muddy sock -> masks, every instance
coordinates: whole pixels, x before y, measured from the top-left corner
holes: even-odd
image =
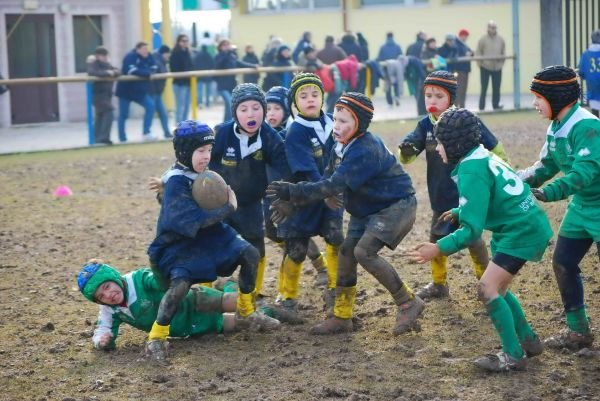
[[[585,311],[585,307],[578,308],[580,309],[570,311],[566,311],[567,324],[570,330],[577,333],[582,334],[588,333],[590,331],[589,324],[589,320]]]
[[[435,257],[431,260],[432,280],[435,284],[442,285],[446,286],[447,274],[447,256],[443,255],[438,255],[440,256]]]
[[[507,290],[504,298],[510,309],[512,313],[516,332],[519,339],[522,340],[532,340],[537,337],[535,333],[527,320],[523,310],[518,300],[513,293]]]
[[[524,357],[524,352],[520,345],[519,339],[516,333],[515,328],[514,319],[510,308],[508,304],[502,296],[499,296],[488,302],[486,306],[493,324],[500,337],[503,351],[516,359],[520,359]]]

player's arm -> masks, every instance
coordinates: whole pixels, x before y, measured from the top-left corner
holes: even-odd
[[[459,204],[458,217],[460,228],[447,236],[437,241],[441,253],[448,255],[452,254],[468,246],[481,237],[485,224],[490,198],[490,186],[481,176],[474,174],[461,174],[458,182],[459,196]]]
[[[563,176],[558,178],[542,188],[547,201],[556,201],[564,199],[587,187],[600,176],[600,123],[594,120],[589,124],[585,120],[577,125],[573,129],[571,146],[573,150],[573,162],[570,170]]]
[[[398,158],[401,163],[406,164],[413,162],[420,153],[425,149],[426,139],[427,134],[421,123],[419,122],[416,127],[414,131],[408,134],[402,141],[399,146],[398,154]]]
[[[116,348],[116,339],[119,333],[119,327],[121,323],[120,319],[114,315],[111,308],[105,305],[100,305],[100,308],[98,318],[92,339],[95,348],[97,349],[108,350]]]
[[[560,170],[548,152],[548,143],[545,142],[540,153],[539,160],[537,161],[531,166],[523,170],[519,170],[517,174],[519,178],[535,188],[539,187],[545,182],[555,176]]]

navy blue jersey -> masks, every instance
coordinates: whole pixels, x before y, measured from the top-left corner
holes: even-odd
[[[429,115],[427,115],[418,122],[416,129],[405,137],[403,142],[408,142],[414,145],[417,150],[417,155],[424,151],[426,152],[427,170],[427,183],[431,207],[435,212],[442,213],[453,208],[458,207],[458,191],[455,183],[451,178],[451,173],[456,166],[452,164],[445,164],[436,150],[437,142],[433,134],[434,125]],[[481,142],[487,150],[492,150],[497,146],[498,140],[483,123],[479,121],[481,136]]]
[[[216,273],[236,264],[240,254],[249,244],[240,237],[235,230],[220,221],[234,210],[230,204],[214,210],[205,210],[199,207],[192,197],[191,189],[193,181],[197,175],[189,170],[174,167],[163,176],[164,192],[157,227],[156,237],[149,247],[148,252],[151,264],[156,265],[163,274],[172,280],[176,278],[186,278],[196,281],[211,281],[216,279]]]
[[[293,189],[293,198],[301,201],[314,200],[336,195],[343,192],[344,196],[344,207],[352,216],[360,218],[374,214],[415,193],[410,177],[403,169],[396,158],[386,147],[382,139],[368,132],[352,140],[347,146],[337,145],[330,158],[330,176],[316,183],[303,183]]]
[[[264,121],[257,134],[251,137],[237,133],[237,125],[232,120],[216,127],[216,136],[211,157],[210,168],[220,174],[235,192],[239,205],[247,205],[261,200],[264,196],[268,181],[266,166],[270,166],[280,174],[282,178],[287,179],[290,175],[286,159],[285,151],[282,138]]]
[[[308,181],[317,182],[324,176],[329,160],[329,156],[335,144],[332,134],[333,122],[330,116],[321,112],[320,118],[310,118],[297,116],[287,131],[285,143],[286,154],[291,172],[293,182]],[[278,234],[285,238],[321,236],[321,226],[326,219],[342,219],[343,209],[334,211],[328,208],[322,200],[302,208],[288,219],[284,224],[278,226]]]

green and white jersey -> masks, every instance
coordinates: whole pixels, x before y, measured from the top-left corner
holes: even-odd
[[[542,188],[549,201],[555,201],[567,198],[573,194],[572,202],[584,207],[600,207],[600,120],[576,103],[571,109],[563,121],[559,123],[555,121],[548,127],[546,141],[540,153],[540,158],[533,166],[518,172],[519,177],[534,187],[538,187],[561,171],[565,174]]]
[[[126,323],[145,332],[150,332],[152,326],[156,319],[160,303],[165,293],[148,267],[128,273],[122,277],[126,287],[125,296],[125,306],[116,306],[100,305],[97,323],[93,338],[94,345],[98,347],[101,336],[105,333],[111,333],[113,340],[109,348],[115,347],[115,341],[119,334],[119,328],[122,323]],[[170,337],[183,337],[210,332],[222,332],[222,314],[215,312],[210,313],[196,312],[194,294],[190,291],[179,307],[170,324]]]
[[[448,255],[466,247],[480,238],[484,229],[492,232],[491,248],[493,254],[500,252],[526,260],[540,260],[549,240],[553,234],[546,215],[530,191],[530,187],[522,181],[506,162],[491,153],[481,145],[468,153],[459,163],[450,176],[457,184],[459,195],[459,207],[452,211],[458,215],[460,228],[453,233],[437,241],[442,253]]]

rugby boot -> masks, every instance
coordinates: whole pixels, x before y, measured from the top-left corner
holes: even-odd
[[[145,355],[160,364],[165,365],[169,364],[169,353],[168,351],[169,345],[168,340],[154,339],[152,340],[148,340],[145,345]]]
[[[353,308],[356,295],[356,286],[350,287],[337,287],[335,290],[334,304],[332,307],[331,316],[323,322],[313,327],[310,332],[311,334],[322,335],[334,334],[353,331],[353,324],[352,320]]]
[[[432,282],[417,291],[416,295],[424,300],[435,298],[445,298],[449,297],[449,289],[447,285],[437,284]]]
[[[268,316],[261,311],[255,311],[249,315],[245,316],[240,315],[240,313],[236,311],[235,318],[235,324],[236,330],[245,330],[253,332],[266,332],[273,331],[279,329],[280,325],[280,321],[275,318]]]
[[[274,318],[275,318],[284,323],[295,325],[302,324],[306,321],[299,315],[298,309],[298,305],[297,300],[293,299],[286,299],[282,300],[280,299],[275,304],[268,306],[272,309]]]
[[[394,335],[399,335],[414,330],[419,330],[420,326],[417,320],[422,313],[425,307],[425,302],[418,296],[414,295],[414,298],[398,305],[398,311],[396,317],[396,323],[393,331]]]
[[[574,351],[592,346],[594,339],[594,334],[590,331],[586,333],[582,334],[566,329],[558,335],[548,338],[544,341],[544,345],[549,348],[556,349],[568,349]]]
[[[532,339],[525,339],[520,341],[520,345],[528,358],[534,357],[543,353],[544,349],[544,344],[537,335]]]
[[[310,330],[310,334],[317,335],[326,335],[342,333],[350,332],[354,331],[352,319],[343,319],[333,316],[320,323],[314,326]]]
[[[496,354],[489,354],[483,357],[476,359],[473,363],[479,368],[491,372],[501,372],[513,370],[525,370],[528,360],[525,356],[521,359],[517,359],[504,352],[500,352]]]

